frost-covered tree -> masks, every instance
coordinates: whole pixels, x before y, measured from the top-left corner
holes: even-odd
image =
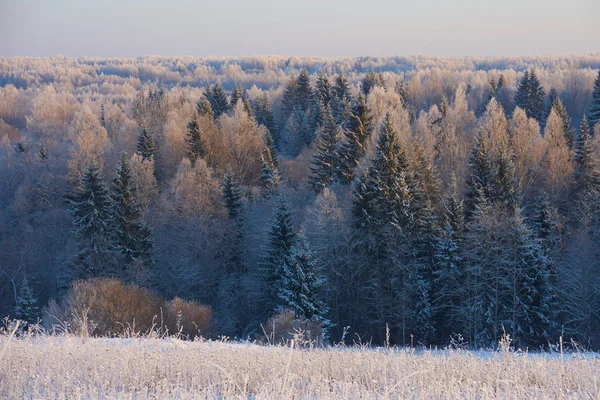
[[[468,163],[469,172],[467,178],[467,188],[465,196],[465,212],[468,218],[472,215],[482,200],[489,201],[493,196],[493,169],[492,158],[489,150],[488,139],[484,133],[480,132],[476,139],[476,143],[471,153]]]
[[[330,82],[329,77],[322,72],[318,74],[316,83],[315,92],[316,103],[322,108],[326,109],[330,108],[332,99],[332,86]]]
[[[266,318],[277,310],[279,302],[278,290],[281,286],[284,275],[284,265],[286,261],[290,259],[291,251],[296,239],[293,216],[286,199],[280,196],[277,200],[275,215],[270,225],[267,244],[264,248],[263,279],[266,286],[264,292],[264,311],[267,313]]]
[[[185,140],[187,149],[188,156],[193,166],[198,158],[202,158],[205,156],[206,148],[203,140],[198,121],[195,116],[187,125],[187,135]]]
[[[330,113],[324,125],[320,130],[315,145],[315,152],[312,159],[310,168],[311,172],[311,183],[315,191],[319,192],[333,183],[335,176],[338,159],[337,146],[340,134],[340,128],[336,125],[332,115]]]
[[[575,130],[571,126],[571,120],[565,107],[560,99],[556,99],[553,106],[551,111],[554,110],[560,119],[562,123],[562,128],[564,132],[566,141],[569,149],[573,149],[576,134]]]
[[[600,191],[600,174],[596,167],[594,156],[594,151],[590,142],[588,121],[584,115],[580,128],[580,131],[575,140],[574,151],[575,151],[574,160],[575,165],[574,174],[576,189],[576,193],[583,193],[596,192]]]
[[[40,309],[37,296],[34,293],[33,287],[29,283],[27,277],[24,277],[20,285],[14,311],[16,318],[27,323],[36,323],[40,315]]]
[[[515,97],[515,102],[516,106],[524,110],[529,118],[535,118],[541,126],[545,124],[545,93],[533,68],[531,71],[526,71],[523,76],[519,84]]]
[[[238,182],[233,174],[230,168],[224,176],[222,184],[223,190],[223,195],[225,206],[227,210],[229,218],[233,220],[238,219],[241,215],[243,206],[242,199],[242,195],[241,188]]]
[[[600,69],[596,78],[594,82],[593,94],[592,95],[592,100],[589,111],[587,117],[589,122],[590,132],[594,132],[596,124],[600,121]]]
[[[295,92],[296,101],[295,106],[298,109],[304,112],[312,108],[313,96],[313,90],[310,82],[310,78],[306,69],[304,67],[298,76],[297,82],[297,86]]]
[[[152,135],[148,129],[142,128],[138,136],[137,149],[138,154],[142,156],[143,160],[153,159],[155,155],[156,151],[156,147],[154,139]]]
[[[214,114],[214,118],[217,119],[223,114],[229,111],[230,107],[229,101],[227,95],[220,82],[217,82],[212,88],[207,99],[210,103]]]
[[[336,78],[332,90],[332,104],[331,108],[336,124],[343,125],[349,115],[351,107],[351,96],[349,84],[342,70],[340,72]]]
[[[345,183],[351,183],[354,178],[355,170],[367,149],[368,141],[372,132],[373,119],[367,106],[365,96],[361,93],[350,115],[347,125],[343,130],[344,140],[341,145],[339,150],[338,173],[340,180]]]
[[[75,227],[75,234],[78,241],[78,252],[72,264],[74,278],[86,278],[115,275],[114,248],[111,238],[111,200],[98,165],[92,162],[87,167],[77,182],[73,192],[67,198],[69,205],[69,211],[72,216]]]
[[[243,102],[243,90],[236,84],[235,84],[232,91],[229,102],[231,108],[235,108],[235,105],[236,107],[238,101],[242,100]]]
[[[271,104],[268,96],[265,94],[256,99],[254,110],[255,120],[258,125],[261,125],[266,127],[270,134],[274,143],[275,148],[279,148],[279,138],[278,133],[276,129],[275,121],[271,109]]]
[[[112,195],[112,216],[114,223],[114,232],[115,236],[114,243],[115,250],[122,256],[121,264],[122,268],[121,272],[128,280],[135,279],[135,271],[131,271],[133,266],[146,271],[153,266],[153,253],[154,243],[151,229],[144,223],[141,212],[142,204],[137,200],[135,187],[132,180],[132,173],[126,153],[122,153],[119,165],[113,180]]]
[[[205,92],[205,96],[201,97],[196,106],[196,110],[199,116],[202,117],[207,116],[211,119],[214,119],[214,112],[211,104]],[[210,88],[210,86],[206,89]]]
[[[284,262],[282,270],[282,276],[278,290],[279,302],[279,309],[290,309],[294,310],[296,317],[316,320],[327,325],[328,323],[326,316],[328,309],[322,298],[322,291],[325,286],[325,278],[321,273],[318,268],[316,260],[312,252],[308,246],[305,234],[301,231],[298,235],[289,252],[288,256]]]
[[[261,154],[261,180],[263,183],[267,192],[268,197],[276,191],[280,183],[280,177],[277,157],[273,141],[269,132],[266,132],[264,140],[264,148]]]

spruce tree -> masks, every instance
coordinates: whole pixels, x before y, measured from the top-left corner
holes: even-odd
[[[229,101],[227,96],[219,81],[212,87],[211,97],[208,99],[211,105],[214,115],[214,119],[218,119],[221,115],[229,111],[230,107]]]
[[[590,133],[593,137],[595,126],[600,120],[600,69],[594,83],[594,87],[592,96],[592,100],[589,111],[587,117],[589,124]]]
[[[307,71],[304,67],[300,73],[297,80],[296,97],[296,102],[295,106],[300,110],[304,112],[312,108],[313,96],[313,91],[311,85],[309,76]]]
[[[362,93],[367,97],[370,93],[376,86],[380,86],[385,88],[385,84],[381,75],[378,75],[371,71],[364,76],[360,83]]]
[[[326,109],[331,106],[332,96],[332,86],[330,82],[329,77],[325,74],[321,72],[317,77],[315,94],[316,96],[316,101],[319,106]]]
[[[311,178],[311,183],[314,189],[317,193],[333,184],[338,159],[337,146],[340,129],[336,126],[332,115],[330,113],[325,124],[320,131],[317,139],[315,148],[316,152],[313,156],[311,163],[310,169],[312,173]]]
[[[339,162],[338,173],[340,180],[344,183],[351,183],[354,178],[355,170],[360,160],[366,152],[368,143],[372,130],[373,119],[367,106],[365,96],[361,93],[352,111],[347,127],[342,131],[345,139],[340,148],[339,153]]]
[[[264,309],[267,314],[267,318],[277,310],[279,302],[278,290],[281,286],[284,275],[284,265],[286,261],[290,259],[291,250],[296,240],[296,234],[294,230],[294,224],[292,212],[289,207],[287,201],[282,197],[278,197],[275,215],[271,223],[268,234],[268,242],[264,249],[265,253],[264,260],[264,271],[263,278],[266,285],[264,296]]]
[[[236,84],[235,84],[232,91],[229,102],[231,108],[235,108],[236,105],[238,101],[242,100],[243,96],[243,90]]]
[[[495,168],[492,180],[492,196],[490,200],[496,203],[499,203],[508,210],[512,210],[519,203],[519,195],[517,191],[515,169],[512,152],[502,144],[500,144],[497,155],[495,158]]]
[[[326,305],[321,296],[326,281],[318,269],[315,258],[308,246],[305,234],[300,232],[291,248],[287,257],[283,264],[281,282],[278,292],[279,302],[279,309],[290,309],[294,310],[296,318],[304,318],[318,321],[325,325],[327,324],[326,315],[328,310]]]
[[[229,167],[225,175],[222,183],[224,203],[228,213],[229,218],[236,221],[241,215],[243,206],[241,188],[239,183],[236,179],[230,167]]]
[[[596,192],[600,191],[600,175],[595,164],[592,145],[589,140],[589,128],[586,117],[584,115],[580,128],[580,132],[576,139],[574,148],[575,152],[574,160],[575,164],[575,169],[574,173],[576,188],[577,193],[583,193]]]
[[[267,198],[276,191],[280,182],[280,178],[278,166],[278,161],[273,141],[269,132],[267,131],[264,138],[264,147],[262,152],[260,161],[261,163],[261,179],[266,189]]]
[[[145,128],[142,128],[138,136],[137,149],[138,154],[142,156],[143,160],[148,160],[153,158],[156,152],[156,148],[154,140],[151,133]]]
[[[350,112],[351,104],[351,100],[350,87],[348,81],[341,70],[339,74],[336,78],[332,90],[332,111],[336,124],[342,126],[345,122]]]
[[[526,71],[518,86],[515,101],[516,105],[525,111],[528,117],[536,119],[541,126],[543,126],[545,122],[545,109],[545,93],[540,83],[534,70],[533,69],[529,72]]]
[[[198,102],[196,106],[196,110],[199,116],[202,117],[207,116],[211,119],[214,119],[214,114],[211,103],[210,102],[206,96],[203,96]]]
[[[480,132],[476,139],[476,143],[471,153],[468,163],[467,189],[465,196],[465,213],[467,217],[471,216],[481,201],[491,200],[493,196],[493,188],[492,184],[493,176],[492,161],[488,146],[488,139],[484,133]]]
[[[255,106],[255,119],[257,124],[265,126],[269,132],[273,141],[273,145],[278,149],[279,143],[278,131],[277,132],[273,115],[271,111],[271,106],[269,98],[266,93],[257,99]]]
[[[187,124],[187,129],[186,144],[188,156],[193,167],[197,159],[205,157],[205,145],[200,132],[198,121],[194,115],[192,120]]]
[[[113,206],[112,217],[114,221],[115,249],[122,257],[123,272],[127,276],[131,271],[127,270],[134,265],[147,269],[153,265],[152,255],[154,246],[151,229],[144,224],[141,211],[142,205],[136,198],[135,187],[132,181],[132,173],[126,153],[122,153],[120,162],[113,180],[112,201]]]
[[[283,93],[282,103],[284,114],[287,117],[292,113],[297,106],[297,102],[298,82],[295,74],[292,73],[287,83]]]
[[[556,99],[552,108],[556,113],[560,119],[562,123],[562,127],[565,137],[565,139],[570,150],[574,149],[573,148],[576,134],[575,130],[571,126],[571,120],[565,107],[560,99]]]
[[[79,179],[73,192],[67,198],[70,214],[74,217],[75,235],[79,242],[78,253],[72,265],[74,278],[78,279],[115,275],[110,223],[111,213],[111,200],[98,165],[92,161],[86,168]]]
[[[36,323],[40,315],[40,308],[38,304],[38,300],[34,293],[33,288],[29,283],[27,277],[24,277],[19,288],[18,295],[16,302],[15,309],[14,309],[16,318],[28,324]]]

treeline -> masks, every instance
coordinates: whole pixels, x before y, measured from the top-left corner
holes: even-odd
[[[563,88],[543,88],[538,69],[528,68],[512,81],[510,71],[492,74],[477,102],[470,101],[474,87],[463,81],[446,97],[447,85],[437,79],[422,85],[440,89],[440,99],[424,109],[407,74],[367,72],[349,78],[347,71],[309,73],[306,68],[290,74],[278,92],[234,85],[227,89],[219,82],[206,84],[198,100],[181,88],[146,87],[128,102],[109,97],[79,101],[71,93],[48,87],[37,90],[30,105],[20,108],[18,99],[32,89],[3,88],[3,94],[18,92],[12,105],[3,104],[1,163],[0,286],[3,312],[33,321],[50,298],[61,298],[74,281],[107,276],[146,287],[166,298],[181,297],[213,307],[217,333],[237,338],[261,334],[261,325],[281,310],[293,310],[297,318],[318,322],[331,339],[379,343],[442,345],[462,339],[473,347],[494,346],[506,330],[520,347],[538,348],[556,342],[561,335],[592,347],[600,346],[599,176],[596,164],[600,151],[600,72],[586,98],[581,86],[577,96],[579,123],[573,123],[569,110],[570,92]]]

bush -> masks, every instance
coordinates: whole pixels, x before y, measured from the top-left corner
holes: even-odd
[[[322,325],[320,321],[314,320],[310,320],[303,318],[296,318],[293,310],[285,309],[271,317],[263,328],[267,341],[272,344],[288,344],[293,338],[297,344],[302,346],[307,345],[322,344],[323,339],[322,334]]]
[[[164,318],[164,322],[169,334],[175,334],[182,335],[189,339],[193,339],[198,336],[210,337],[212,325],[212,311],[210,307],[199,304],[193,301],[184,300],[177,297],[172,300],[165,303],[163,308]]]
[[[60,303],[52,302],[46,308],[44,314],[45,324],[57,325],[66,331],[83,335],[104,336],[119,336],[127,334],[143,334],[149,332],[157,322],[156,317],[160,314],[161,300],[157,295],[135,285],[126,285],[115,279],[99,278],[90,280],[75,282],[65,297]]]

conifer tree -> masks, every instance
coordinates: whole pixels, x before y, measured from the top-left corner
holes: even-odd
[[[232,91],[229,102],[231,108],[235,108],[236,105],[238,101],[243,100],[243,90],[236,84],[235,84]]]
[[[471,153],[468,163],[467,189],[465,196],[465,213],[467,217],[471,216],[481,201],[485,200],[489,201],[493,195],[493,188],[492,184],[493,174],[491,156],[489,152],[487,136],[481,131],[476,139],[476,143]]]
[[[126,153],[122,153],[120,162],[113,180],[112,201],[113,208],[112,217],[114,221],[115,249],[121,256],[123,260],[123,269],[126,275],[131,272],[127,270],[134,265],[147,269],[153,265],[152,255],[154,246],[151,229],[147,227],[143,221],[141,211],[142,205],[136,198],[135,187],[132,181],[132,173]]]
[[[266,127],[270,134],[275,148],[278,148],[279,144],[279,139],[275,124],[273,115],[271,111],[271,106],[269,97],[265,94],[258,98],[255,104],[255,119],[258,125],[262,125]]]
[[[241,216],[243,204],[242,203],[242,195],[240,186],[234,175],[229,167],[224,177],[222,185],[223,189],[223,196],[225,204],[228,214],[229,218],[233,220],[237,220]]]
[[[279,303],[278,288],[281,287],[284,272],[284,264],[290,257],[292,247],[296,240],[296,234],[294,230],[294,224],[292,212],[287,202],[282,196],[277,199],[277,204],[274,218],[271,222],[268,234],[268,241],[267,245],[264,249],[265,253],[264,260],[264,271],[263,278],[266,285],[264,302],[265,304],[265,310],[268,314],[267,317],[272,313],[276,311]]]
[[[188,157],[193,167],[197,159],[205,157],[205,145],[199,128],[198,119],[194,116],[192,120],[187,124],[187,131],[186,142]]]
[[[575,154],[574,159],[575,163],[574,178],[575,176],[576,192],[581,193],[598,192],[600,189],[600,174],[596,168],[593,153],[593,149],[589,139],[589,128],[587,119],[584,115],[580,128],[580,132],[575,141],[575,147],[574,145]]]
[[[321,107],[327,109],[331,106],[332,96],[332,86],[328,76],[322,72],[317,76],[315,95],[316,95],[316,103]]]
[[[336,78],[332,90],[332,111],[336,124],[342,126],[350,113],[351,105],[351,97],[349,83],[341,70],[339,74]]]
[[[99,167],[92,161],[86,168],[78,181],[73,193],[67,197],[70,214],[74,217],[75,233],[79,243],[78,253],[72,265],[74,277],[79,279],[103,276],[114,276],[115,272],[114,267],[113,248],[111,238],[110,220],[111,214],[111,201]]]
[[[198,102],[196,106],[196,110],[199,116],[202,117],[207,116],[211,119],[214,119],[214,114],[211,103],[210,102],[206,96],[203,96]]]
[[[40,308],[38,304],[38,300],[34,293],[32,286],[29,283],[27,277],[24,277],[19,288],[18,296],[16,300],[15,313],[16,318],[27,323],[36,323],[40,315]]]
[[[262,152],[260,161],[261,163],[261,179],[264,184],[267,191],[267,197],[274,193],[278,188],[280,181],[277,156],[272,138],[268,130],[264,138],[264,147]]]
[[[368,96],[375,86],[382,85],[382,83],[377,75],[372,71],[365,75],[361,81],[361,90],[365,97],[369,97]]]
[[[297,104],[298,81],[296,75],[292,73],[287,83],[283,93],[283,97],[282,102],[284,114],[287,118],[294,110]]]
[[[229,101],[227,96],[219,81],[212,87],[211,97],[208,98],[212,108],[214,115],[214,119],[218,119],[221,115],[229,111],[230,107]]]
[[[515,98],[516,106],[524,110],[529,118],[535,118],[542,127],[545,122],[545,93],[540,83],[534,70],[533,69],[529,72],[526,71],[518,86]]]
[[[498,153],[495,159],[495,166],[492,184],[493,189],[491,201],[499,203],[507,209],[512,211],[519,201],[519,194],[517,193],[516,178],[512,152],[501,144],[498,149]]]
[[[138,136],[137,149],[138,154],[142,156],[143,160],[148,160],[153,158],[156,152],[156,148],[154,140],[151,134],[147,128],[142,128]]]
[[[397,81],[395,89],[399,96],[402,103],[402,106],[406,109],[410,108],[409,107],[409,100],[408,85],[404,78],[404,76]]]
[[[560,119],[562,123],[562,127],[568,147],[572,150],[573,148],[576,134],[575,130],[571,126],[571,120],[565,107],[560,99],[556,99],[552,108],[556,113]]]
[[[300,73],[297,80],[296,97],[296,102],[295,106],[300,110],[304,112],[312,108],[313,96],[313,91],[311,85],[309,76],[307,71],[304,67]]]
[[[322,323],[327,324],[326,316],[328,309],[321,297],[321,293],[325,284],[325,280],[318,269],[315,258],[308,246],[305,234],[300,232],[291,248],[287,257],[283,265],[281,283],[278,294],[279,298],[279,309],[293,309],[297,318],[304,318],[318,321]]]
[[[594,83],[594,87],[592,96],[592,100],[589,111],[587,117],[589,125],[590,133],[592,135],[594,134],[594,130],[596,125],[600,120],[600,69]]]
[[[99,120],[102,127],[105,128],[106,128],[105,108],[104,103],[103,102],[100,108],[100,116]]]
[[[336,126],[332,115],[330,113],[323,127],[320,131],[317,139],[315,148],[316,152],[313,156],[310,169],[312,173],[311,178],[311,182],[315,191],[319,192],[333,183],[335,175],[338,158],[337,147],[340,129]]]
[[[372,130],[373,119],[367,106],[365,96],[361,93],[352,111],[347,127],[342,131],[344,135],[345,139],[340,148],[339,153],[339,163],[338,174],[341,181],[345,183],[353,182],[355,170],[360,160],[366,152],[366,149]]]

